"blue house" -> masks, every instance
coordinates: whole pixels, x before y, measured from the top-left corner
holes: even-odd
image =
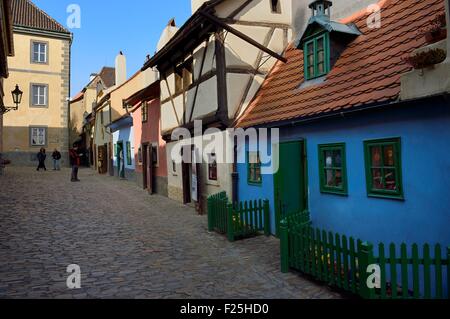
[[[450,109],[449,90],[426,90],[427,83],[437,83],[435,74],[448,65],[444,63],[416,71],[403,57],[412,56],[419,50],[445,47],[449,39],[436,43],[430,43],[417,31],[427,27],[436,16],[444,11],[444,0],[430,0],[422,1],[407,0],[380,2],[382,21],[378,28],[368,24],[369,15],[366,11],[340,21],[332,21],[329,14],[331,1],[315,1],[311,6],[313,15],[299,43],[288,48],[286,53],[287,63],[277,63],[253,101],[236,126],[242,128],[279,128],[280,143],[268,142],[267,148],[274,154],[279,153],[279,169],[270,174],[264,173],[259,144],[248,142],[238,149],[238,156],[246,159],[246,163],[237,164],[239,201],[263,198],[270,200],[273,235],[277,233],[280,220],[285,216],[299,211],[308,210],[316,227],[368,241],[374,243],[440,244],[446,248],[450,243],[450,197],[448,193],[450,182]]]
[[[113,162],[114,168],[114,175],[122,179],[135,180],[135,158],[134,135],[133,119],[130,114],[126,114],[108,126],[110,128],[113,135],[114,153],[114,158]]]

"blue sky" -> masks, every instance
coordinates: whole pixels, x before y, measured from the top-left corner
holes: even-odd
[[[114,66],[115,56],[122,50],[127,58],[127,71],[129,77],[143,65],[147,54],[153,55],[156,49],[156,45],[163,30],[170,18],[174,17],[178,26],[182,25],[190,15],[191,9],[191,0],[166,0],[162,1],[148,0],[109,1],[105,0],[32,0],[35,4],[65,26],[69,15],[66,11],[69,4],[78,4],[81,9],[81,28],[69,30],[74,33],[74,42],[72,46],[72,72],[71,95],[73,96],[87,84],[90,73],[97,72],[104,66]]]

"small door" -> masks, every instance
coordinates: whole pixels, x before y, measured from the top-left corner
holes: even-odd
[[[98,165],[98,170],[99,174],[106,174],[108,170],[108,156],[107,147],[105,146],[99,146],[98,149],[98,162],[97,167]]]
[[[148,146],[146,150],[147,155],[147,174],[148,182],[147,180],[148,186],[148,191],[150,195],[154,194],[155,185],[154,182],[154,171],[153,167],[154,167],[152,151],[152,147],[150,146]]]
[[[192,202],[192,196],[191,198],[192,190],[191,184],[192,170],[192,165],[191,163],[187,163],[183,161],[182,164],[182,178],[183,196],[183,200],[184,204],[188,204]],[[191,146],[185,146],[183,149],[183,154],[186,152],[191,152]]]
[[[149,178],[148,174],[149,168],[148,153],[148,145],[142,145],[142,158],[143,178],[143,188],[148,190],[149,186]]]
[[[279,235],[279,226],[282,219],[286,216],[304,211],[307,207],[307,192],[305,183],[306,169],[306,153],[303,141],[294,142],[281,143],[279,147],[279,163],[280,163],[278,172],[275,176],[275,202],[276,224],[276,234]]]

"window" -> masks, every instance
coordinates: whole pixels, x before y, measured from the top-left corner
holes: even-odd
[[[132,165],[131,147],[131,143],[130,142],[126,142],[127,154],[127,165]]]
[[[188,90],[189,86],[193,83],[193,66],[192,59],[188,61],[184,62],[184,64],[176,68],[174,73],[175,77],[175,94],[178,94],[184,91]]]
[[[148,120],[148,104],[147,102],[143,102],[141,108],[142,123],[146,123]]]
[[[401,142],[400,138],[393,138],[391,139],[387,139],[367,141],[364,143],[365,147],[365,156],[366,174],[368,195],[375,197],[384,197],[398,199],[403,199],[401,160]]]
[[[182,92],[183,88],[183,81],[182,70],[176,70],[175,73],[175,94]]]
[[[30,130],[30,145],[33,146],[46,146],[47,129],[48,128],[36,127],[31,127]]]
[[[324,34],[317,36],[313,39],[306,42],[304,48],[304,65],[305,79],[307,80],[319,77],[324,75],[329,72],[329,33],[324,33]]]
[[[31,100],[32,102],[32,106],[47,106],[48,104],[48,87],[49,86],[45,85],[32,84],[31,87],[31,92],[32,96]]]
[[[251,184],[262,184],[261,165],[260,156],[258,152],[248,152],[248,183]]]
[[[35,63],[43,63],[43,64],[47,63],[48,59],[48,45],[47,43],[39,42],[32,42],[32,62]]]
[[[191,59],[190,61],[186,62],[183,69],[183,87],[186,91],[193,82],[193,64]]]
[[[346,164],[346,153],[345,144],[329,144],[327,145],[319,145],[319,155],[320,189],[322,193],[327,193],[344,195],[348,195]]]
[[[217,173],[217,157],[215,153],[211,153],[210,155],[209,153],[208,170],[208,176],[209,180],[213,181],[217,181],[218,180]]]
[[[281,12],[281,5],[279,0],[270,0],[271,2],[271,9],[272,13],[276,13],[280,14]]]

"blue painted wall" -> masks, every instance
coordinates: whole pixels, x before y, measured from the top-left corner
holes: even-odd
[[[135,169],[134,140],[134,131],[133,127],[123,127],[113,133],[113,139],[114,147],[116,146],[117,142],[123,141],[124,153],[125,168],[130,170],[134,170]],[[131,156],[132,164],[128,166],[127,159],[127,145],[126,147],[127,142],[131,142]],[[117,156],[114,156],[114,167],[118,168],[117,167]]]
[[[325,120],[313,123],[292,125],[280,128],[280,138],[282,142],[305,139],[307,144],[309,197],[309,207],[314,225],[321,228],[359,238],[373,243],[384,242],[430,244],[440,243],[445,247],[450,245],[450,196],[449,192],[450,178],[450,105],[442,99],[421,103],[417,103],[385,110],[380,110],[362,113],[344,118]],[[402,166],[405,201],[367,197],[363,142],[367,140],[400,136],[402,143]],[[349,195],[345,197],[321,193],[319,182],[318,145],[321,144],[346,142],[347,160],[348,188]],[[252,186],[247,184],[247,164],[238,164],[240,200],[264,198],[271,200],[271,217],[274,222],[274,181],[272,175],[264,175],[262,186]],[[245,150],[255,146],[247,145]],[[271,232],[275,232],[274,224]]]

